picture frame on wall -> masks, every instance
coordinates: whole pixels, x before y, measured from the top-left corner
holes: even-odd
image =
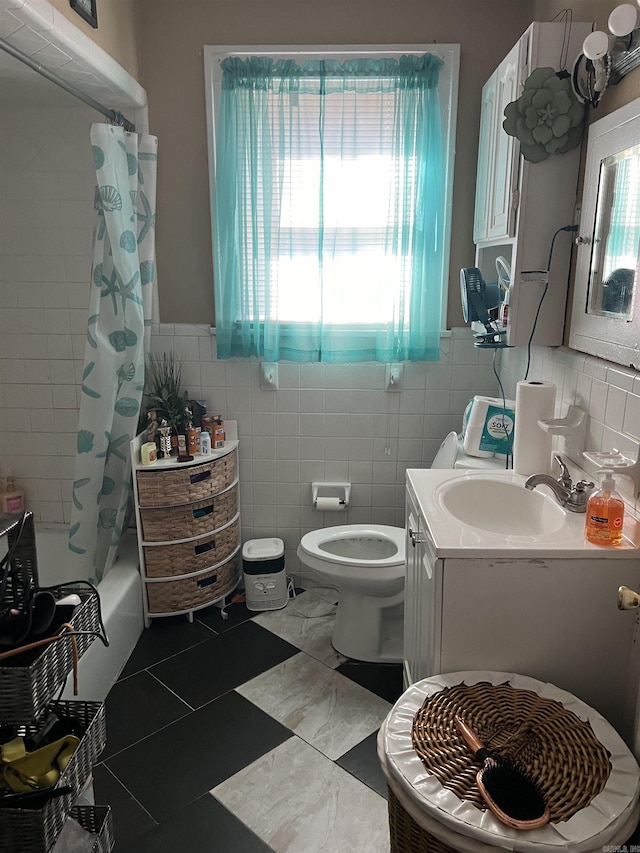
[[[72,9],[94,28],[98,28],[97,12],[96,5],[98,0],[68,0]]]

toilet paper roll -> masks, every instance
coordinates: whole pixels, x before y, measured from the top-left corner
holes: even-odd
[[[335,497],[320,497],[316,499],[315,508],[320,511],[341,511],[345,509],[345,504],[341,502],[339,498]]]
[[[549,419],[554,417],[556,386],[551,382],[531,380],[517,382],[516,396],[514,442],[513,447],[513,472],[526,476],[537,473],[549,473],[552,449],[552,435],[542,430],[538,425],[538,419]]]

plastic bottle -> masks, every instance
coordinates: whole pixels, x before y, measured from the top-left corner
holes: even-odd
[[[622,498],[615,490],[615,479],[611,470],[604,469],[599,473],[602,478],[599,490],[591,495],[588,501],[586,513],[585,534],[586,539],[595,544],[610,546],[618,545],[622,540],[622,536],[624,513],[624,502]]]
[[[211,455],[211,437],[210,433],[204,430],[200,434],[200,453],[204,455]]]
[[[25,508],[24,493],[21,489],[16,488],[14,477],[7,477],[6,484],[6,489],[0,493],[0,512],[15,513],[24,511]]]

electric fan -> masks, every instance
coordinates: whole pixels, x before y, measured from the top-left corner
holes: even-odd
[[[489,315],[489,311],[499,307],[502,301],[502,294],[499,282],[487,284],[484,279],[480,270],[475,268],[460,268],[460,281],[463,316],[465,321],[471,323],[476,321],[482,323],[486,331],[475,335],[476,341],[475,346],[493,348],[507,346],[500,338],[506,334],[506,330],[501,330]]]

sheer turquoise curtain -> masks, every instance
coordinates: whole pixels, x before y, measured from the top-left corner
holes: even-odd
[[[326,362],[438,360],[443,291],[444,211],[442,135],[437,85],[442,61],[431,54],[394,59],[316,60],[304,63],[260,57],[229,57],[222,62],[222,94],[217,118],[214,229],[214,256],[217,351],[219,358],[254,355],[269,361]]]

